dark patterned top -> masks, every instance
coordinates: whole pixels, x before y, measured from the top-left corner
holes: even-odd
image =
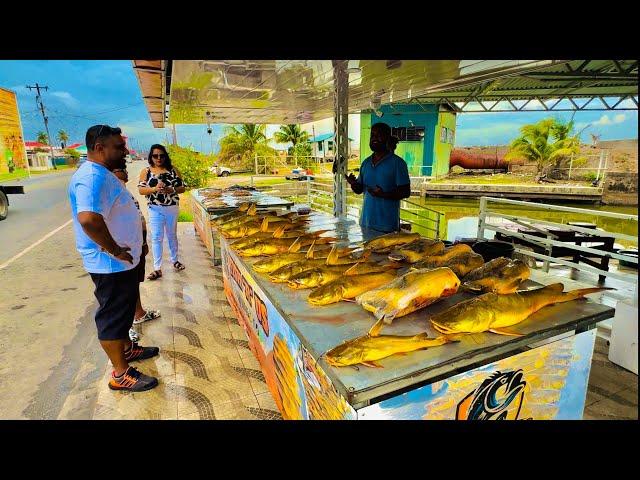
[[[169,172],[164,172],[156,176],[151,172],[150,168],[147,168],[146,179],[145,181],[140,181],[138,185],[140,187],[155,187],[161,180],[166,186],[170,186],[177,188],[184,185],[183,180],[179,177],[174,168]],[[157,192],[147,195],[146,194],[148,205],[171,206],[179,204],[179,196],[177,193],[165,194]]]

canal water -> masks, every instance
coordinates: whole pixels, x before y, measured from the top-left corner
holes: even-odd
[[[477,236],[478,219],[480,207],[479,199],[469,199],[421,198],[411,197],[410,202],[426,208],[420,208],[404,202],[401,216],[403,220],[411,220],[425,226],[424,229],[419,227],[412,229],[432,238],[435,232],[425,231],[435,227],[435,222],[428,220],[436,218],[432,210],[442,213],[439,235],[441,239],[453,241],[460,238]],[[587,222],[592,223],[609,232],[620,233],[634,236],[638,236],[638,223],[633,221],[617,219],[595,215],[586,215],[579,213],[546,211],[541,209],[512,205],[501,205],[491,202],[491,210],[504,214],[561,223],[574,222]],[[589,210],[620,213],[638,216],[638,206],[610,206],[606,205],[598,206],[582,203],[562,203],[556,202],[552,204]],[[637,243],[617,239],[618,244],[625,247],[637,247]],[[493,238],[494,232],[486,229],[484,235],[488,238]],[[416,212],[416,215],[409,212]]]

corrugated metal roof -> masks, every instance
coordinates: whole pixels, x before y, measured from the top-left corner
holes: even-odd
[[[150,61],[134,60],[133,64],[154,126],[163,126],[166,120],[173,123],[234,123],[301,124],[333,116],[333,64],[331,60],[198,60]],[[423,102],[429,103],[519,99],[637,95],[638,63],[633,60],[425,60],[348,60],[349,113],[359,113],[380,104]]]

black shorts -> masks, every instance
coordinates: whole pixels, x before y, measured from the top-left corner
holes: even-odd
[[[132,326],[139,292],[138,267],[122,272],[106,274],[89,273],[96,287],[94,292],[99,304],[95,317],[99,340],[129,340],[129,330]]]
[[[138,280],[140,283],[145,281],[145,263],[146,255],[142,255],[140,259],[140,261],[136,269],[138,273]]]

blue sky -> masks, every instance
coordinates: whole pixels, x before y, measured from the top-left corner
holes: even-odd
[[[84,142],[84,134],[89,126],[100,123],[120,126],[129,137],[132,146],[146,148],[153,143],[160,143],[171,136],[169,130],[153,128],[141,97],[139,86],[130,61],[0,61],[0,87],[17,91],[25,139],[34,141],[38,131],[44,130],[42,119],[36,108],[35,92],[27,90],[24,85],[38,83],[49,86],[49,91],[42,93],[48,115],[51,134],[55,137],[58,130],[63,129],[69,133],[71,142]],[[551,114],[543,112],[525,112],[521,113],[472,113],[459,115],[457,122],[456,146],[506,144],[515,136],[522,125],[534,122]],[[575,113],[577,130],[586,127],[582,139],[589,142],[589,133],[599,134],[603,140],[638,138],[638,118],[637,111],[585,111]],[[218,150],[217,141],[222,136],[223,126],[214,124],[211,138],[206,132],[205,126],[177,125],[179,144],[191,144],[198,150]],[[573,112],[557,112],[550,115],[569,119]],[[358,131],[351,131],[350,135],[358,142]],[[277,127],[268,127],[267,131],[270,135]],[[332,121],[320,123],[331,127]],[[317,134],[325,133],[322,128],[316,130]]]

